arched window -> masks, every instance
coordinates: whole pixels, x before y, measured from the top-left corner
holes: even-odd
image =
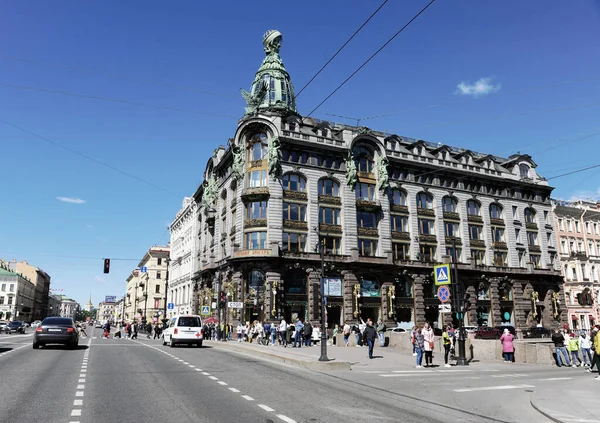
[[[354,157],[358,173],[360,172],[372,173],[374,165],[373,152],[368,148],[363,146],[359,146],[354,149]]]
[[[400,189],[392,189],[390,193],[390,203],[393,205],[407,206],[407,195],[405,191]]]
[[[536,222],[536,211],[531,208],[526,208],[524,211],[525,218],[525,222],[527,223],[531,223],[535,224]]]
[[[318,195],[326,195],[338,197],[339,195],[339,189],[340,185],[332,179],[325,178],[318,181]]]
[[[248,293],[252,293],[257,296],[261,295],[264,288],[265,277],[263,272],[259,270],[253,270],[248,273],[246,292]]]
[[[444,212],[448,212],[457,213],[458,209],[457,210],[458,203],[457,201],[454,197],[446,196],[442,199],[443,210]]]
[[[500,205],[496,203],[492,203],[490,206],[490,217],[493,219],[503,219],[503,209]]]
[[[264,133],[257,133],[249,138],[248,143],[248,161],[254,161],[266,159],[267,155],[268,146],[267,135]]]
[[[432,195],[429,194],[424,192],[420,192],[422,193],[417,194],[416,201],[417,199],[417,208],[422,209],[433,209],[433,199]]]
[[[520,177],[523,178],[527,178],[529,177],[530,167],[526,164],[520,164],[519,167]]]
[[[285,191],[298,191],[302,192],[306,191],[306,179],[300,175],[294,174],[285,174],[282,179],[282,186]]]
[[[467,204],[467,214],[473,216],[480,216],[481,214],[480,209],[480,205],[477,201],[473,200],[468,200],[466,206]]]

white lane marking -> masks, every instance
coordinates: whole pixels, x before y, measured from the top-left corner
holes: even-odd
[[[79,377],[81,378],[85,378],[86,376],[86,374],[80,374]]]
[[[83,404],[83,400],[81,400],[75,399],[73,405],[76,406],[82,406]]]
[[[182,362],[185,360],[181,359],[175,358],[179,361]]]
[[[87,371],[87,369],[83,369],[82,368],[81,373],[86,373]]]
[[[265,410],[266,411],[271,412],[275,411],[274,409],[266,405],[262,404],[257,404],[258,406],[259,407]]]
[[[247,395],[242,395],[243,396],[240,396],[248,401],[254,401],[254,398],[251,397]]]
[[[202,370],[203,369],[195,368],[196,371],[201,372]]]
[[[212,380],[218,380],[218,378],[214,376],[210,376],[208,377]]]
[[[76,389],[80,390],[84,390],[85,389],[85,385],[81,384],[79,386],[78,384]]]
[[[500,378],[517,377],[527,377],[530,375],[522,374],[503,374],[501,375],[493,375],[490,377],[495,378]]]
[[[84,396],[84,392],[82,391],[77,391],[75,395],[77,397],[82,397]]]
[[[239,393],[240,391],[238,389],[234,388],[229,388],[229,390],[235,393]]]
[[[191,365],[187,365],[191,368],[194,368],[196,366],[189,364]]]
[[[86,381],[86,379],[84,378],[80,379],[79,378],[78,383],[85,383]]]
[[[280,415],[277,415],[278,418],[286,422],[287,423],[297,423],[296,421],[284,415],[278,414]]]
[[[569,377],[555,377],[553,378],[549,378],[537,379],[540,381],[549,381],[566,380],[570,380],[573,378]]]
[[[227,383],[222,381],[218,381],[219,384],[225,386],[227,385]]]
[[[211,374],[207,372],[202,372],[203,375],[208,376]]]
[[[479,387],[459,389],[453,390],[453,392],[467,392],[482,391],[497,390],[520,389],[528,388],[532,388],[536,387],[532,385],[528,385],[522,384],[524,385],[509,385],[497,386]]]
[[[188,365],[189,365],[189,363],[184,361],[183,360],[183,364]]]
[[[71,416],[81,416],[82,410],[80,409],[75,409],[71,411]]]

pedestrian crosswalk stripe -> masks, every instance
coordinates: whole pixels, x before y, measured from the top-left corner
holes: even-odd
[[[455,392],[460,393],[469,392],[479,391],[498,390],[518,389],[533,388],[536,386],[532,385],[528,385],[522,384],[524,385],[510,385],[496,386],[478,387],[459,389],[452,390]]]

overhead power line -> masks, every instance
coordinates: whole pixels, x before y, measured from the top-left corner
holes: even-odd
[[[340,89],[363,68],[375,57],[389,44],[426,10],[436,1],[432,0],[414,16],[397,32],[385,43],[362,64],[323,100],[309,113],[306,117],[310,116],[317,110],[330,98]]]
[[[159,81],[151,80],[133,76],[112,73],[90,69],[60,64],[46,62],[0,54],[0,59],[16,61],[64,69],[80,72],[95,74],[112,78],[127,80],[158,86],[163,86],[183,90],[191,91],[204,94],[234,99],[238,99],[238,96],[228,95],[208,91],[193,87],[167,83]]]
[[[86,159],[135,180],[165,192],[178,198],[183,198],[183,196],[175,193],[174,192],[139,177],[100,160],[50,139],[35,133],[17,125],[0,118],[0,122],[26,133],[32,136],[47,142]]]
[[[137,102],[128,100],[111,98],[91,95],[70,92],[58,90],[54,90],[36,87],[26,86],[4,83],[0,82],[0,86],[11,88],[48,93],[84,98],[117,103],[140,106],[155,108],[160,109],[203,115],[236,119],[238,118],[234,116],[194,110],[168,106]]]
[[[578,173],[588,170],[600,167],[600,163],[595,165],[583,168],[573,171],[558,175],[546,178],[547,180],[560,178],[566,176],[567,176]]]
[[[329,64],[352,40],[366,25],[383,7],[389,0],[385,0],[371,15],[354,33],[336,52],[320,69],[298,92],[295,97],[297,98]]]

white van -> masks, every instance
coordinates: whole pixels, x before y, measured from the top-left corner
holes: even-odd
[[[169,320],[168,327],[163,332],[163,345],[168,345],[173,348],[176,344],[186,344],[190,345],[194,344],[201,348],[203,340],[203,334],[202,321],[200,315],[178,315],[173,317]]]

